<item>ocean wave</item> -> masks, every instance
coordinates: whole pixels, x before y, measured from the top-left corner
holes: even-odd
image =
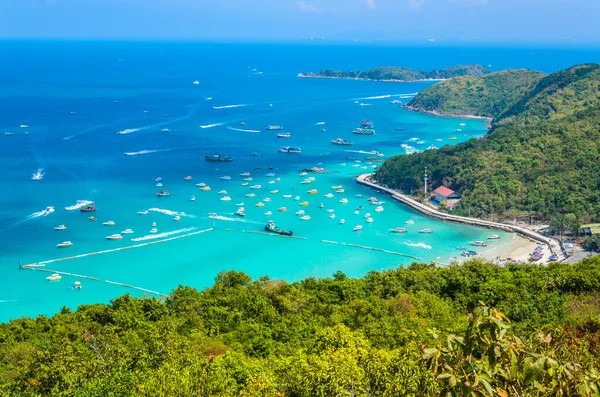
[[[193,215],[189,215],[184,212],[179,212],[166,209],[155,208],[151,208],[147,210],[149,211],[156,212],[171,216],[178,216],[183,217],[194,218],[194,216]]]
[[[54,207],[50,206],[45,209],[45,210],[37,212],[35,212],[29,215],[26,219],[33,219],[46,216],[53,212],[54,212]]]
[[[214,124],[202,125],[200,127],[201,129],[205,129],[212,128],[216,127],[221,126],[224,124],[222,123],[212,123]]]
[[[93,204],[93,201],[85,200],[77,200],[76,204],[74,205],[65,207],[65,210],[70,211],[77,210],[83,207]]]
[[[243,129],[231,127],[227,127],[227,129],[235,131],[244,132],[257,133],[261,132],[258,130]]]
[[[131,241],[134,242],[138,242],[159,239],[164,238],[179,234],[192,232],[192,231],[196,229],[195,227],[189,227],[191,228],[186,228],[173,231],[156,234],[153,234],[147,235],[143,237],[132,238]]]
[[[247,106],[244,104],[237,104],[233,105],[218,106],[214,106],[211,108],[217,110],[222,109],[226,109],[237,108]]]
[[[117,132],[117,134],[122,135],[124,135],[140,131],[143,128],[130,128],[132,129],[127,129]]]
[[[417,243],[407,242],[403,242],[403,244],[409,246],[413,247],[426,249],[428,250],[432,248],[432,247],[424,243]]]

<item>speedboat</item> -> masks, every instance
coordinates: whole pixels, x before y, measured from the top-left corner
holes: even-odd
[[[153,228],[148,232],[151,234],[153,234],[158,233],[158,229],[157,228]]]
[[[260,189],[263,187],[260,185],[254,185],[249,187],[251,188],[249,189]]]
[[[264,176],[268,177],[274,177],[277,175],[274,173],[269,173]]]
[[[358,225],[354,227],[353,230],[354,231],[360,231],[364,228],[360,225]]]
[[[294,199],[294,200],[299,201],[300,199],[300,197],[299,196],[295,196]]]
[[[170,194],[168,190],[164,190],[157,192],[157,196],[160,197],[165,197],[170,196]]]
[[[362,198],[363,197],[362,194],[356,194],[355,197],[358,198]]]
[[[244,202],[240,202],[242,203],[237,203],[236,206],[241,207],[245,206],[244,205]]]
[[[348,202],[348,199],[344,198],[340,200],[340,203],[345,204],[349,203]]]
[[[67,230],[67,227],[64,225],[60,225],[56,227],[55,226],[54,230],[57,231]]]
[[[310,184],[314,182],[315,178],[308,178],[304,180],[300,183],[303,184]]]
[[[287,212],[287,208],[285,207],[281,207],[277,210],[280,212]]]
[[[165,129],[161,129],[161,132],[169,132],[171,131],[167,128],[163,128]]]
[[[221,200],[224,201],[231,201],[231,198],[228,196],[224,196],[226,197],[222,197]]]
[[[195,201],[195,196],[191,196],[190,199],[190,201]]]
[[[282,138],[287,139],[291,138],[291,133],[287,132],[283,132],[285,133],[279,133],[275,136],[278,138]]]
[[[300,175],[302,177],[307,176],[307,172],[301,172]]]
[[[309,202],[304,201],[306,202],[302,202],[298,205],[305,207],[309,206]]]
[[[324,208],[324,203],[320,203],[319,206],[319,208]]]
[[[106,239],[109,240],[122,240],[123,238],[121,234],[112,234],[114,235],[107,236]]]
[[[485,247],[488,245],[485,242],[481,241],[474,241],[469,243],[471,244],[469,245],[481,247]]]
[[[269,193],[274,194],[280,193],[279,192],[279,190],[275,190],[277,189],[273,190]]]
[[[340,189],[336,190],[336,193],[343,193],[346,191],[343,189]]]
[[[107,221],[102,223],[104,224],[102,225],[107,226],[114,226],[117,224],[113,221]]]
[[[218,193],[218,194],[227,195],[228,194],[226,190],[223,190]]]
[[[32,174],[32,180],[39,180],[43,179],[43,178],[45,174],[43,173],[43,169],[38,169],[37,172]]]
[[[264,205],[264,203],[262,202],[258,202],[256,205],[256,207],[263,207]]]
[[[251,175],[251,173],[249,172],[246,172],[239,174],[240,176],[245,177],[250,177]]]
[[[309,194],[316,194],[319,192],[315,189],[312,189],[306,192]]]
[[[74,245],[73,242],[70,241],[66,241],[56,245],[59,248],[65,248],[70,247]]]
[[[355,212],[354,210],[354,215],[359,215],[359,211],[357,209]]]
[[[135,232],[131,229],[127,229],[125,230],[124,230],[120,233],[123,234],[132,234]]]
[[[383,212],[384,210],[385,209],[381,206],[378,206],[375,210],[375,212]]]
[[[195,185],[199,187],[203,187],[207,186],[206,183],[199,183]]]
[[[77,290],[81,289],[82,287],[81,282],[77,281],[75,281],[73,285],[73,288]]]
[[[29,125],[20,125],[20,128],[29,128]]]
[[[406,224],[414,224],[414,221],[413,220],[409,220],[404,223]]]
[[[328,193],[324,195],[326,198],[332,198],[334,195],[332,193]]]
[[[85,206],[80,208],[80,212],[95,212],[96,210],[96,209],[95,205],[91,204],[92,205]]]
[[[265,211],[265,216],[271,216],[272,214],[272,212],[271,211],[267,211],[266,213]]]
[[[329,218],[331,219],[335,219],[336,215],[332,213]]]
[[[305,215],[300,218],[300,219],[304,221],[307,221],[311,219],[311,217],[307,215]]]
[[[155,182],[159,182],[163,179],[161,177],[157,177],[155,180]]]
[[[253,178],[252,177],[248,177],[244,179],[244,181],[248,181],[249,183],[249,181],[253,181]]]
[[[236,211],[234,215],[238,217],[244,217],[246,216],[243,208],[241,208],[237,211]]]
[[[202,191],[209,191],[212,189],[208,186],[205,186],[200,189]]]
[[[191,176],[187,176],[183,179],[186,181],[191,181],[192,179],[192,177]]]
[[[255,197],[255,194],[253,193],[248,193],[250,194],[246,194],[246,197]]]
[[[336,190],[341,189],[344,187],[341,185],[334,185],[336,186],[331,186],[331,189]]]
[[[266,202],[271,202],[271,199],[267,197],[268,198],[265,198],[261,201]]]
[[[371,205],[382,205],[386,202],[380,201],[371,201]]]
[[[283,153],[301,153],[301,149],[299,148],[288,147],[290,146],[286,147],[278,148],[278,152]]]
[[[339,223],[342,224],[346,223],[345,222],[345,219],[341,219]]]
[[[179,221],[181,219],[179,215],[177,215],[174,217],[174,221]]]
[[[292,195],[290,194],[285,194],[287,195],[283,195],[283,198],[292,198]]]
[[[370,218],[367,218],[366,222],[368,223],[372,223],[373,222],[373,218],[369,217]]]
[[[493,235],[486,237],[490,240],[496,240],[500,238],[499,235]]]
[[[152,227],[156,227],[157,225],[156,221],[155,223],[154,221],[152,224]]]
[[[87,220],[92,221],[96,221],[97,219],[93,216],[91,216],[87,218],[89,219]]]
[[[296,212],[296,215],[303,216],[301,215],[305,215],[305,211],[304,210],[300,210]]]
[[[146,215],[150,212],[146,210],[142,210],[144,211],[138,211],[137,214],[140,215]]]
[[[209,213],[209,218],[217,218],[218,216],[218,214],[216,213]]]
[[[219,178],[222,180],[231,180],[231,177],[229,176],[223,176]]]
[[[50,276],[46,277],[46,280],[51,281],[58,281],[63,278],[58,274],[55,273]]]
[[[420,233],[429,234],[434,232],[430,229],[426,228],[427,229],[422,229],[418,232]]]
[[[199,85],[201,83],[197,80],[196,80],[191,84],[195,85]]]
[[[162,183],[158,183],[154,186],[158,187],[162,187],[164,185]]]
[[[391,229],[388,230],[392,233],[406,233],[406,229],[398,227]]]
[[[364,217],[366,218],[370,218],[371,216],[371,214],[370,213],[366,213]]]

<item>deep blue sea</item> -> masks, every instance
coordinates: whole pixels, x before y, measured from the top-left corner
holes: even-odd
[[[377,164],[364,159],[375,150],[388,156],[459,142],[485,134],[484,121],[432,117],[405,111],[391,100],[406,101],[432,83],[391,83],[297,78],[298,73],[329,68],[362,69],[380,65],[396,65],[428,70],[460,64],[481,63],[496,69],[529,68],[550,72],[579,63],[599,61],[600,49],[550,48],[409,47],[308,44],[255,44],[164,42],[4,41],[0,43],[0,179],[4,192],[0,198],[0,322],[21,316],[51,315],[64,306],[76,308],[78,304],[104,302],[125,293],[143,297],[147,293],[104,282],[116,281],[168,294],[179,283],[199,288],[210,285],[219,271],[235,269],[249,274],[293,281],[309,276],[326,277],[340,269],[350,276],[361,276],[370,271],[408,265],[413,258],[326,242],[350,243],[390,250],[422,259],[447,263],[460,252],[455,248],[486,237],[490,231],[431,220],[353,183],[353,176],[372,171]],[[96,277],[98,281],[64,275],[61,281],[47,282],[48,273],[18,269],[19,262],[26,264],[155,241],[213,227],[214,231],[157,244],[45,264],[47,269]],[[261,231],[268,219],[306,239],[289,239],[245,232]],[[351,132],[363,118],[373,120],[377,133],[373,136],[355,136]],[[298,171],[317,165],[333,172],[315,175],[315,182],[305,185]],[[235,158],[232,163],[207,163],[202,156],[215,151]],[[95,223],[76,208],[86,201],[96,202]],[[286,141],[264,127],[270,124],[282,125],[293,136]],[[365,199],[374,195],[384,202],[384,212],[377,212]],[[277,147],[289,145],[302,148],[302,154],[278,154]],[[105,237],[129,228],[134,230],[121,241],[108,241]],[[339,137],[355,141],[353,147],[333,146],[331,140]],[[233,215],[243,201],[247,216],[243,220]],[[407,227],[408,233],[399,235],[387,232],[392,227]],[[243,172],[251,172],[253,180],[243,187]],[[159,198],[155,192],[167,188],[172,196]],[[32,181],[32,174],[42,168],[43,179]],[[312,219],[301,221],[296,212],[301,209]],[[72,240],[73,247],[59,249],[56,244]],[[434,234],[418,234],[422,228],[432,228]],[[211,186],[211,191],[201,191],[198,182]],[[74,290],[73,281],[82,281],[83,289]],[[343,185],[343,194],[330,188],[335,185]],[[502,233],[499,244],[513,237]],[[370,212],[374,221],[367,224],[365,213]],[[353,212],[362,204],[365,208],[356,216]],[[357,224],[365,228],[359,232],[351,231]],[[114,221],[116,226],[103,226],[105,221]],[[63,223],[68,230],[53,230]],[[299,201],[283,196],[301,196]],[[157,233],[149,233],[155,222]],[[258,183],[262,189],[248,189]],[[43,213],[51,205],[55,211]]]

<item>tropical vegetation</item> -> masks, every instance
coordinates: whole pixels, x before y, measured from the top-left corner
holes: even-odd
[[[292,284],[264,277],[254,280],[243,273],[232,271],[219,274],[213,287],[201,291],[179,286],[166,300],[122,296],[107,304],[81,305],[75,312],[66,308],[52,317],[22,318],[0,325],[0,395],[16,396],[456,396],[599,396],[600,376],[600,257],[573,265],[509,265],[503,268],[476,260],[443,268],[422,264],[369,274],[359,279],[350,279],[341,271],[326,279],[309,278]]]

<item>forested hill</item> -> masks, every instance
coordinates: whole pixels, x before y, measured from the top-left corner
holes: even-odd
[[[213,287],[201,291],[181,286],[164,302],[153,299],[133,299],[127,294],[108,304],[81,305],[75,313],[67,309],[51,318],[19,319],[0,326],[0,396],[45,396],[260,397],[374,396],[379,397],[487,396],[597,396],[600,385],[600,312],[598,306],[600,290],[600,257],[574,265],[510,265],[504,268],[476,261],[445,268],[417,264],[395,270],[372,272],[360,279],[350,279],[339,271],[333,278],[309,279],[291,284],[264,277],[253,281],[245,274],[233,271],[219,274]]]
[[[456,79],[433,86],[417,97],[412,105],[427,104],[429,109],[443,109],[439,113],[453,112],[460,107],[460,113],[475,110],[495,118],[493,129],[481,139],[474,139],[458,145],[406,156],[396,156],[388,159],[376,173],[376,180],[406,192],[422,188],[422,171],[427,166],[430,172],[432,188],[445,185],[461,193],[464,198],[455,211],[459,214],[478,216],[497,215],[501,218],[514,219],[535,216],[548,220],[568,215],[581,221],[600,220],[600,65],[589,64],[577,66],[543,77],[531,72],[506,72],[519,75],[521,79],[502,77],[504,72],[483,77],[486,82],[504,80],[506,85],[493,90],[498,93],[492,95],[489,87],[483,89],[491,94],[481,95],[480,85],[470,86],[467,79]],[[460,105],[447,105],[456,98],[461,98]],[[512,89],[519,91],[518,97],[514,92],[502,93]]]
[[[466,76],[481,76],[490,73],[490,69],[482,65],[460,65],[453,67],[426,72],[403,67],[377,67],[362,71],[344,71],[333,69],[326,69],[316,73],[308,73],[299,75],[302,77],[343,78],[347,78],[371,80],[414,81],[433,79],[447,79]]]

